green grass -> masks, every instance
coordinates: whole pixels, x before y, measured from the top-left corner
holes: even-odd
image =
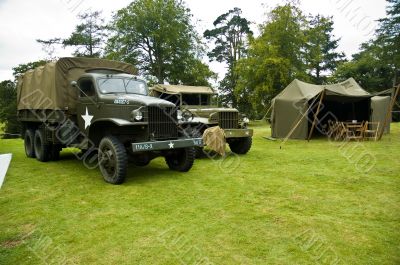
[[[13,159],[4,184],[0,192],[0,264],[42,264],[67,258],[69,262],[81,264],[192,264],[200,260],[220,264],[328,264],[338,259],[340,264],[400,264],[400,250],[400,124],[393,124],[392,133],[379,142],[351,143],[343,147],[338,143],[331,143],[323,138],[309,142],[292,140],[284,144],[262,138],[270,135],[269,128],[262,123],[256,123],[253,149],[246,155],[224,161],[220,160],[198,159],[189,173],[170,172],[161,158],[152,161],[149,166],[142,168],[130,166],[128,179],[123,185],[113,186],[104,182],[98,170],[88,170],[66,150],[58,162],[41,163],[25,157],[22,140],[0,140],[0,153],[12,152]],[[354,161],[343,156],[343,152],[354,147],[357,153],[371,155],[377,162],[368,173],[359,172]]]

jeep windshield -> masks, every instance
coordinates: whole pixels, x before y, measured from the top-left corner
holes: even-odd
[[[211,96],[207,94],[182,94],[182,100],[185,105],[207,106],[211,104],[210,103]]]
[[[99,89],[102,94],[132,94],[147,95],[148,91],[146,83],[143,81],[131,78],[98,78],[97,81]]]

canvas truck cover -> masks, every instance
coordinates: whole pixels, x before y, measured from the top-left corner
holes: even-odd
[[[170,85],[158,84],[153,87],[152,86],[152,90],[162,93],[173,94],[180,94],[178,93],[185,94],[211,94],[211,95],[216,93],[211,87],[203,86],[195,86],[175,85]]]
[[[137,70],[130,64],[109,60],[90,58],[62,58],[55,62],[50,62],[45,65],[29,71],[19,78],[17,88],[17,110],[34,109],[65,110],[72,114],[76,113],[76,103],[78,95],[78,90],[71,87],[71,81],[77,81],[81,75],[91,70],[111,70],[134,75]]]

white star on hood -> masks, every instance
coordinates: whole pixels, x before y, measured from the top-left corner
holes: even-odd
[[[91,121],[93,117],[92,115],[89,115],[87,107],[86,106],[86,111],[85,115],[81,115],[81,116],[85,122],[85,129],[91,125]]]

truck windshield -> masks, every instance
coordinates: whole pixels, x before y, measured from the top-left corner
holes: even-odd
[[[102,94],[122,94],[120,93],[127,94],[134,94],[147,95],[148,91],[146,83],[140,80],[133,79],[129,78],[100,78],[97,80],[99,89]]]

